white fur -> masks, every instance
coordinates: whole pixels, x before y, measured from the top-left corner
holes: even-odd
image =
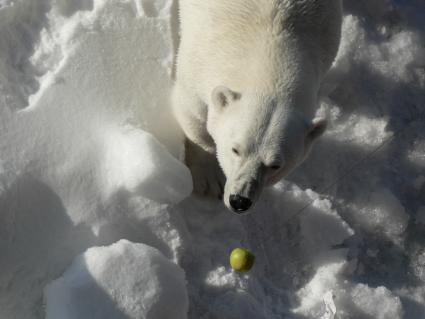
[[[256,201],[264,185],[274,183],[284,176],[305,158],[313,140],[322,133],[326,122],[313,118],[316,111],[316,100],[321,81],[334,59],[339,43],[341,23],[341,0],[180,0],[181,30],[181,41],[178,56],[175,88],[173,98],[174,113],[187,137],[186,162],[192,171],[195,192],[217,196],[223,191],[224,177],[217,167],[215,153],[227,179],[223,200],[229,206],[228,196],[234,193]],[[240,154],[235,154],[231,149],[235,149]]]

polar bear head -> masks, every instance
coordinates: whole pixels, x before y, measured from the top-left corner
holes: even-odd
[[[308,154],[314,140],[326,130],[326,120],[317,118],[309,120],[299,111],[281,99],[257,94],[239,94],[225,87],[217,87],[212,94],[212,107],[208,114],[207,129],[215,141],[218,161],[224,172],[227,179],[224,192],[224,201],[227,207],[233,211],[239,213],[245,212],[255,203],[265,186],[272,185],[280,180],[305,159]]]

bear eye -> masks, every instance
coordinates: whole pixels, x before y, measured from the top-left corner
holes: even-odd
[[[272,168],[270,169],[277,170],[281,168],[281,166],[279,165],[273,165],[269,167]]]
[[[232,148],[232,151],[234,154],[239,156],[239,152],[236,148]]]

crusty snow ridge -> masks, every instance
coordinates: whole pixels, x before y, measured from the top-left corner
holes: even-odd
[[[0,318],[36,319],[41,318],[170,318],[168,310],[177,318],[204,319],[227,318],[415,319],[425,317],[425,94],[425,5],[422,0],[345,0],[342,44],[336,61],[322,89],[320,112],[329,119],[330,127],[305,163],[285,181],[265,193],[253,212],[243,217],[231,214],[218,202],[201,201],[190,196],[192,185],[189,171],[179,160],[182,149],[182,134],[171,115],[169,103],[174,57],[178,43],[177,2],[170,0],[0,0]],[[236,245],[250,248],[256,255],[256,264],[251,272],[241,275],[230,270],[227,256]],[[390,138],[387,145],[344,178],[345,171]],[[308,203],[312,204],[295,217],[290,218]]]

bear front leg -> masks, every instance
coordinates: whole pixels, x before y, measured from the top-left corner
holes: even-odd
[[[225,181],[225,177],[218,163],[216,155],[215,144],[206,127],[207,117],[207,106],[193,94],[183,86],[176,83],[173,92],[173,105],[174,113],[178,122],[185,134],[185,163],[191,171],[195,195],[212,197],[221,199],[223,195]]]
[[[198,145],[186,138],[185,141],[185,162],[191,171],[193,182],[194,194],[204,196],[220,199],[224,198],[223,197],[225,181],[226,181],[223,171],[219,165],[215,154],[207,151],[203,149]]]

